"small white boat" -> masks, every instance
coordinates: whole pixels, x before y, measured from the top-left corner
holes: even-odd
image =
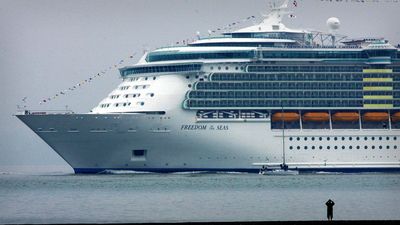
[[[297,170],[288,170],[280,169],[276,169],[274,170],[270,170],[260,171],[260,173],[258,174],[265,175],[270,175],[279,176],[294,175],[298,175],[299,173],[299,171]]]

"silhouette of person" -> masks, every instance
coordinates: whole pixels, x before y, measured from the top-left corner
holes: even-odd
[[[330,199],[326,202],[327,210],[327,217],[329,221],[332,221],[333,217],[333,206],[336,204]]]

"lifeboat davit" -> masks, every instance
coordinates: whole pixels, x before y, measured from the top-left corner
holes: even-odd
[[[300,115],[298,113],[290,112],[284,112],[282,113],[277,113],[273,114],[272,119],[273,122],[282,122],[280,121],[289,122],[295,122],[300,120]]]
[[[369,122],[381,122],[388,121],[389,117],[389,114],[385,112],[368,112],[363,115],[363,120]]]
[[[332,116],[332,120],[336,122],[354,122],[359,120],[359,113],[355,112],[337,112]]]
[[[392,121],[395,122],[400,122],[400,112],[396,112],[398,113],[394,113],[392,116]]]
[[[303,116],[303,121],[308,122],[324,122],[329,121],[330,116],[329,113],[325,112],[308,112],[310,113],[305,113]]]

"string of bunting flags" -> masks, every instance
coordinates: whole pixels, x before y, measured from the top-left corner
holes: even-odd
[[[132,59],[137,53],[135,53],[131,55],[126,59],[122,59],[116,64],[112,65],[96,74],[91,76],[72,86],[66,89],[62,90],[58,92],[54,95],[49,97],[43,98],[39,103],[40,105],[48,103],[56,99],[61,96],[67,95],[67,94],[76,90],[94,81],[94,80],[103,76],[108,72],[113,69],[116,68],[122,64],[128,59]],[[217,28],[213,30],[208,31],[210,35],[215,33],[219,33],[224,32],[233,28],[243,23],[258,18],[255,16],[249,16],[242,20],[231,23],[223,27]],[[175,42],[178,45],[182,43],[183,44],[189,44],[189,39],[184,40]]]
[[[400,3],[400,0],[319,0],[323,2],[338,3]]]
[[[96,74],[91,76],[72,86],[68,88],[58,92],[54,95],[50,97],[43,98],[39,103],[40,105],[51,102],[52,101],[61,96],[66,95],[71,92],[76,90],[89,83],[90,83],[96,79],[101,77],[114,68],[116,68],[122,64],[129,59],[133,59],[134,57],[137,53],[134,53],[125,59],[121,59],[117,64],[112,65]]]

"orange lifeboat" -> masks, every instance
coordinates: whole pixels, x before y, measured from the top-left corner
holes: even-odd
[[[396,112],[398,113],[394,113],[392,116],[392,121],[395,122],[400,122],[400,112]]]
[[[337,112],[332,116],[332,120],[336,122],[354,122],[359,120],[359,113],[355,112]]]
[[[329,113],[325,112],[308,112],[310,113],[305,113],[303,116],[303,121],[308,122],[324,122],[329,121],[330,116]]]
[[[273,114],[272,119],[273,122],[282,122],[280,121],[289,122],[295,122],[300,120],[300,115],[298,113],[290,112],[285,112],[283,113],[277,113]]]
[[[389,114],[385,112],[368,112],[363,115],[363,120],[367,122],[380,122],[387,121],[389,118]]]

